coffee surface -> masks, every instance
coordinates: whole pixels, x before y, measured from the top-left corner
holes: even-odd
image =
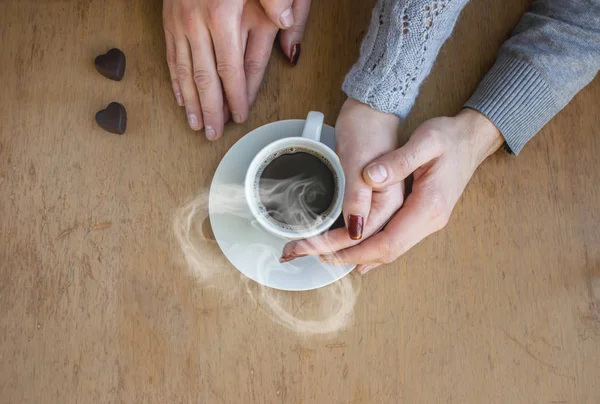
[[[317,217],[327,211],[333,202],[336,188],[335,177],[328,165],[319,158],[309,153],[303,152],[297,152],[279,156],[266,166],[260,177],[259,188],[260,199],[270,216],[277,221],[289,225],[298,226],[311,225]]]

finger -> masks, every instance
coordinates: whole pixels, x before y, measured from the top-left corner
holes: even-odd
[[[367,265],[359,265],[354,269],[362,275],[364,275],[368,272],[382,265],[380,264],[371,264]]]
[[[348,235],[352,240],[362,240],[364,228],[367,221],[369,212],[371,208],[372,192],[372,188],[364,182],[360,173],[355,170],[347,170],[345,167],[346,177],[346,182],[343,205],[343,209]]]
[[[179,83],[177,76],[177,55],[176,51],[175,40],[173,36],[169,31],[165,30],[166,50],[166,56],[173,90],[176,100],[179,106],[185,106],[184,101]]]
[[[221,82],[217,73],[211,38],[209,33],[203,29],[199,29],[190,39],[193,63],[193,79],[197,93],[199,97],[205,129],[205,134],[208,140],[213,141],[221,137],[223,132],[224,121],[223,112],[223,98]]]
[[[344,228],[340,228],[328,232],[324,234],[310,239],[290,242],[284,246],[281,261],[286,262],[302,257],[309,256],[331,255],[336,252],[359,244],[361,242],[352,240],[348,237],[348,231]],[[369,233],[364,233],[368,237]]]
[[[301,42],[303,38],[310,10],[311,0],[295,0],[292,7],[294,18],[294,23],[292,27],[280,33],[280,44],[283,51],[292,65],[294,66],[297,64],[301,50]]]
[[[353,241],[348,238],[348,233],[346,228],[339,228],[309,239],[289,242],[285,245],[282,253],[281,262],[287,262],[300,257],[326,254],[330,254],[341,249],[341,246],[355,245],[360,241]]]
[[[384,230],[364,241],[358,245],[338,252],[332,255],[322,257],[322,261],[336,265],[353,264],[380,264],[390,262],[403,254],[427,236],[437,230],[434,225],[425,204],[420,203],[421,198],[411,194],[407,199],[404,205],[390,222]]]
[[[241,30],[241,9],[224,14],[217,19],[219,25],[211,31],[216,57],[216,69],[221,81],[226,95],[227,103],[232,114],[233,120],[238,123],[242,123],[247,119],[248,111],[248,102],[246,80],[244,69],[244,55],[243,42]]]
[[[415,132],[406,144],[402,147],[384,155],[378,158],[365,167],[363,174],[364,181],[370,186],[376,189],[381,189],[404,180],[418,168],[435,159],[442,154],[442,148],[440,143],[436,141],[434,137],[424,132]]]
[[[254,103],[265,73],[266,69],[273,46],[273,43],[277,33],[276,29],[269,29],[268,31],[264,30],[256,30],[250,31],[248,41],[245,57],[244,67],[246,76],[247,84],[248,102],[250,106]]]
[[[351,247],[360,243],[360,240],[353,240],[348,237],[347,229],[339,228],[309,239],[290,242],[284,247],[282,257],[291,257],[296,258],[309,255],[319,255],[330,254]],[[377,203],[373,201],[368,223],[364,230],[363,238],[369,237],[378,232],[382,229],[392,216],[402,205],[404,188],[402,183],[396,189],[390,187],[389,192],[391,193],[390,197],[381,198]]]
[[[189,44],[185,37],[181,37],[176,40],[176,76],[180,86],[189,126],[194,130],[198,130],[202,129],[203,121],[198,94],[194,81],[192,59]]]
[[[281,29],[287,29],[293,26],[294,22],[294,17],[292,8],[292,4],[293,0],[259,0],[266,14],[269,18],[275,25]]]

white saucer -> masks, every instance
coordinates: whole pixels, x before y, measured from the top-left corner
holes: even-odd
[[[315,257],[299,258],[289,263],[281,264],[279,259],[286,241],[267,232],[256,222],[247,205],[244,196],[244,181],[246,172],[254,156],[264,147],[274,141],[288,137],[301,135],[305,120],[286,120],[268,124],[256,129],[243,137],[225,154],[216,171],[211,186],[209,200],[209,212],[211,225],[216,241],[226,257],[238,270],[251,279],[263,285],[280,290],[297,291],[316,289],[332,283],[348,274],[355,266],[336,267],[322,263]],[[334,128],[324,124],[320,141],[335,150]]]

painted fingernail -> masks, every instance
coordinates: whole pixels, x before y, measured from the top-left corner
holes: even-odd
[[[301,45],[299,44],[295,44],[291,47],[290,52],[290,57],[289,61],[292,66],[294,66],[297,64],[301,51]]]
[[[371,180],[376,183],[384,183],[388,176],[387,171],[383,165],[379,164],[374,164],[367,168],[367,173]]]
[[[361,216],[352,214],[348,216],[348,231],[349,235],[352,240],[360,240],[363,234],[364,218]]]
[[[233,118],[234,122],[238,123],[242,123],[242,118],[240,114],[234,112],[232,116],[233,116]]]
[[[216,133],[213,127],[211,126],[206,126],[205,129],[205,135],[208,140],[214,140],[216,137]]]
[[[184,101],[181,93],[176,93],[175,96],[176,96],[176,100],[179,106],[184,106]]]
[[[290,28],[293,24],[294,21],[291,8],[287,8],[281,15],[280,18],[280,22],[284,28]]]
[[[192,129],[197,129],[198,127],[198,119],[196,115],[194,114],[189,114],[188,116],[188,120],[189,124]]]

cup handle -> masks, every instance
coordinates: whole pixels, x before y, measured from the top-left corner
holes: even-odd
[[[307,116],[303,131],[301,137],[306,138],[317,141],[320,141],[321,133],[323,125],[324,119],[323,113],[314,111],[310,111]]]

